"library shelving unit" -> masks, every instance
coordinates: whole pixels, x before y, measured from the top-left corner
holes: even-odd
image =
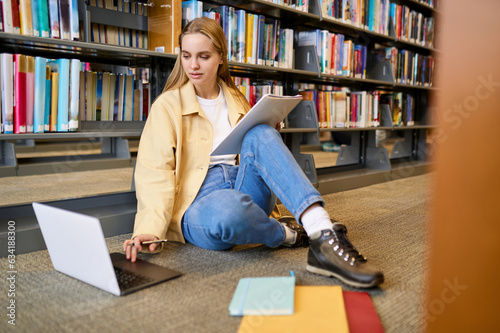
[[[298,46],[295,50],[295,68],[289,69],[229,61],[230,69],[234,76],[244,76],[259,79],[271,79],[281,82],[286,95],[297,94],[300,82],[361,88],[367,90],[379,89],[410,92],[416,95],[416,117],[414,126],[394,127],[391,122],[382,123],[380,127],[319,129],[313,101],[303,101],[292,113],[286,128],[282,129],[283,139],[309,178],[323,194],[360,187],[401,177],[409,172],[398,173],[399,166],[412,167],[411,176],[425,172],[426,162],[426,134],[432,127],[426,124],[428,97],[433,88],[397,84],[383,72],[391,71],[387,63],[376,64],[366,79],[358,79],[321,73],[314,48]],[[76,58],[86,62],[120,66],[150,68],[151,72],[149,84],[151,102],[160,93],[177,56],[141,49],[88,42],[91,22],[120,26],[127,22],[128,28],[147,31],[147,19],[134,17],[124,13],[115,12],[110,16],[108,10],[89,6],[83,1],[79,0],[80,18],[85,26],[83,41],[58,40],[0,32],[0,46],[2,52],[41,56],[49,58]],[[134,160],[130,154],[128,140],[140,138],[144,121],[81,122],[80,131],[63,133],[19,134],[0,134],[0,176],[49,172],[57,159],[30,160],[31,165],[17,165],[15,141],[22,140],[29,143],[38,140],[96,139],[101,143],[101,154],[91,155],[79,159],[72,170],[87,170],[100,167],[134,166]],[[308,12],[262,0],[243,1],[207,0],[206,4],[230,6],[281,21],[281,26],[285,28],[323,29],[344,34],[371,46],[377,43],[413,50],[429,55],[434,50],[385,35],[323,17],[319,0],[310,0]],[[54,201],[49,204],[59,207],[99,216],[106,237],[131,232],[136,208],[135,194],[132,187],[128,192]],[[7,239],[7,219],[16,221],[17,254],[45,248],[44,244],[30,203],[13,206],[0,206],[0,242]],[[316,169],[312,155],[301,154],[300,146],[304,136],[318,137],[320,132],[345,133],[350,137],[350,143],[342,146],[334,167]],[[385,148],[375,146],[375,130],[404,132],[404,140],[395,145],[390,158]],[[404,4],[429,16],[435,16],[436,10],[417,1],[409,0],[399,0]],[[0,256],[6,256],[6,248],[1,248]],[[63,163],[72,163],[66,158]]]

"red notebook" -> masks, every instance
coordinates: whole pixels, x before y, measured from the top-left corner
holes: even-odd
[[[344,301],[350,333],[383,333],[384,331],[381,323],[370,296],[367,292],[343,291]]]

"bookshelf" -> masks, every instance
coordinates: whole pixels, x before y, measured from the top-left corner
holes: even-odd
[[[348,128],[319,128],[317,116],[314,112],[308,117],[304,116],[305,109],[314,109],[314,104],[301,102],[298,109],[294,111],[298,116],[293,126],[282,129],[282,138],[309,178],[318,188],[322,194],[345,190],[423,173],[428,165],[426,158],[428,132],[433,127],[427,123],[428,96],[437,89],[433,87],[402,84],[386,73],[391,70],[389,62],[375,63],[364,78],[336,75],[321,72],[319,58],[311,57],[317,50],[308,46],[294,48],[295,68],[286,68],[230,61],[231,75],[249,77],[255,80],[275,80],[282,83],[284,94],[297,94],[301,84],[309,84],[349,88],[355,90],[378,90],[409,93],[415,96],[415,121],[413,126],[394,126],[392,122],[382,124],[378,127]],[[12,33],[0,32],[0,47],[3,53],[14,53],[51,58],[75,58],[85,62],[116,66],[139,67],[148,68],[155,75],[150,75],[150,101],[160,94],[176,58],[175,54],[162,53],[139,48],[90,42],[90,25],[94,23],[119,25],[126,20],[128,28],[144,31],[147,26],[147,19],[127,13],[114,13],[112,20],[107,9],[88,6],[84,1],[79,0],[81,22],[84,26],[81,41],[76,41],[29,36]],[[74,166],[69,165],[72,170],[85,170],[134,165],[134,159],[130,154],[128,140],[140,138],[144,121],[118,121],[104,122],[82,121],[78,132],[52,133],[0,134],[0,176],[43,173],[52,171],[47,165],[58,160],[32,160],[30,165],[21,167],[17,164],[15,140],[25,141],[43,139],[55,140],[92,138],[101,142],[102,148],[101,154],[80,158]],[[427,55],[434,54],[434,48],[424,46],[396,37],[391,29],[386,35],[323,15],[320,0],[309,0],[309,12],[304,12],[288,6],[262,0],[242,1],[208,0],[203,2],[211,6],[229,6],[282,22],[280,27],[301,30],[324,29],[334,33],[340,33],[372,50],[377,45],[391,46]],[[104,224],[111,220],[107,236],[128,232],[134,216],[129,211],[124,215],[123,228],[117,225],[116,201],[125,202],[129,208],[134,206],[135,197],[129,193],[102,196],[102,201],[87,198],[84,205],[79,206],[82,199],[62,200],[53,204],[92,213],[92,205],[97,204],[111,208],[99,208]],[[325,133],[347,135],[350,143],[342,145],[332,167],[316,168],[312,155],[301,153],[301,145],[305,142],[319,143],[319,136]],[[0,207],[0,216],[19,216],[19,238],[34,239],[41,235],[31,229],[37,227],[30,205],[22,205],[18,207]],[[403,139],[396,143],[390,156],[386,148],[376,146],[376,131],[396,132],[401,133]],[[428,16],[436,16],[440,11],[414,0],[398,0],[397,4],[403,4]],[[23,228],[30,231],[22,235]],[[0,239],[6,235],[0,232]],[[40,243],[38,238],[33,244]]]

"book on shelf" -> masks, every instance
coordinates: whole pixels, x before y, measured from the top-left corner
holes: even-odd
[[[119,28],[114,26],[108,25],[105,30],[106,36],[106,41],[108,44],[115,45],[120,45],[119,40]],[[117,2],[113,0],[105,0],[104,3],[104,8],[111,10],[118,11],[118,2]]]
[[[299,93],[307,100],[312,100],[315,102],[319,128],[359,128],[376,127],[380,126],[380,117],[379,110],[381,91],[376,90],[372,91],[360,91],[352,90],[346,87],[320,86],[313,85],[309,86],[303,86],[299,87]],[[404,105],[413,105],[412,111],[414,109],[414,103],[408,102]],[[413,122],[408,122],[407,126],[413,125]]]
[[[59,12],[59,20],[60,34],[60,38],[66,40],[71,40],[71,22],[70,20],[71,16],[70,1],[72,0],[58,0]]]
[[[33,133],[34,103],[35,76],[35,60],[33,56],[26,56],[27,63],[26,82],[26,93],[25,91],[26,97],[26,133]]]
[[[68,131],[77,131],[79,127],[79,110],[80,102],[79,104],[80,92],[79,94],[80,86],[80,70],[81,64],[80,60],[76,59],[70,59],[70,68],[69,83],[70,81],[69,98]]]
[[[1,65],[0,63],[1,71],[1,82],[2,100],[1,107],[2,107],[1,114],[2,112],[3,133],[7,133],[10,134],[14,132],[14,97],[13,76],[14,58],[12,54],[3,53],[0,55]]]
[[[21,29],[19,13],[19,6],[17,0],[1,0],[1,9],[0,13],[2,16],[3,31],[9,33],[14,33],[21,34]]]
[[[52,88],[51,73],[50,66],[45,65],[45,88],[44,121],[44,132],[49,132],[50,130],[50,122],[51,106]]]
[[[69,95],[70,91],[69,87],[70,83],[70,59],[56,59],[48,62],[49,66],[50,66],[53,73],[58,72],[58,83],[57,90],[58,88],[57,96],[58,94],[57,107],[57,119],[56,132],[64,132],[68,131],[69,124],[69,117],[68,113],[69,107]]]
[[[27,98],[26,94],[27,74],[27,60],[25,55],[15,54],[14,57],[14,80],[15,84],[14,89],[14,133],[26,133],[26,120]]]
[[[61,37],[60,31],[59,14],[59,4],[58,0],[48,0],[48,10],[49,18],[50,36],[51,38],[60,39]]]
[[[51,102],[49,127],[49,131],[52,132],[57,132],[57,120],[59,93],[59,73],[51,70]]]
[[[178,37],[181,33],[182,5],[181,0],[154,0],[154,6],[150,7],[148,15],[148,46],[150,50],[167,53],[176,54],[180,52],[179,48]]]
[[[192,20],[196,18],[199,18],[203,16],[203,3],[202,1],[192,0],[182,1],[182,28],[183,28]]]
[[[45,120],[46,82],[46,68],[47,60],[42,57],[35,57],[35,71],[34,94],[34,99],[33,122],[33,133],[43,133],[44,131]]]
[[[36,3],[36,6],[37,10],[32,15],[37,16],[38,24],[39,35],[37,36],[44,37],[50,37],[49,17],[48,8],[48,4],[47,0],[32,0],[32,3]]]
[[[123,116],[123,120],[126,121],[131,121],[133,120],[133,116],[134,94],[134,79],[133,75],[129,74],[125,74],[124,77],[124,93]]]
[[[78,3],[78,0],[68,0],[69,4],[69,12],[70,18],[69,16],[70,36],[70,40],[78,40],[80,39],[79,30],[80,32],[79,25]],[[46,0],[40,0],[43,1],[48,1]]]
[[[232,298],[229,308],[229,313],[231,316],[256,315],[266,316],[273,315],[292,315],[294,312],[295,276],[258,277],[249,277],[240,279]]]
[[[31,36],[33,36],[33,22],[32,15],[31,0],[19,0],[19,10],[20,30],[21,34]],[[12,0],[10,0],[14,3],[16,1]]]

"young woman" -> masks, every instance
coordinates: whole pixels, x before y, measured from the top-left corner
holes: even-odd
[[[138,207],[132,239],[124,241],[123,248],[128,259],[135,261],[138,251],[160,252],[162,246],[157,244],[142,247],[141,242],[158,240],[166,238],[170,241],[187,242],[206,249],[223,250],[242,244],[263,244],[269,247],[305,245],[308,235],[310,244],[307,271],[336,277],[350,285],[360,287],[373,287],[383,282],[383,274],[367,263],[348,240],[344,226],[331,220],[323,206],[325,202],[304,174],[283,142],[277,130],[265,125],[256,126],[245,135],[239,155],[209,156],[212,148],[219,144],[232,128],[250,109],[250,105],[234,84],[229,72],[227,57],[226,40],[223,30],[216,21],[203,17],[190,22],[179,36],[180,54],[163,91],[153,104],[141,138],[135,173],[135,178]],[[280,221],[272,217],[276,202],[276,195],[302,226],[288,219]]]

